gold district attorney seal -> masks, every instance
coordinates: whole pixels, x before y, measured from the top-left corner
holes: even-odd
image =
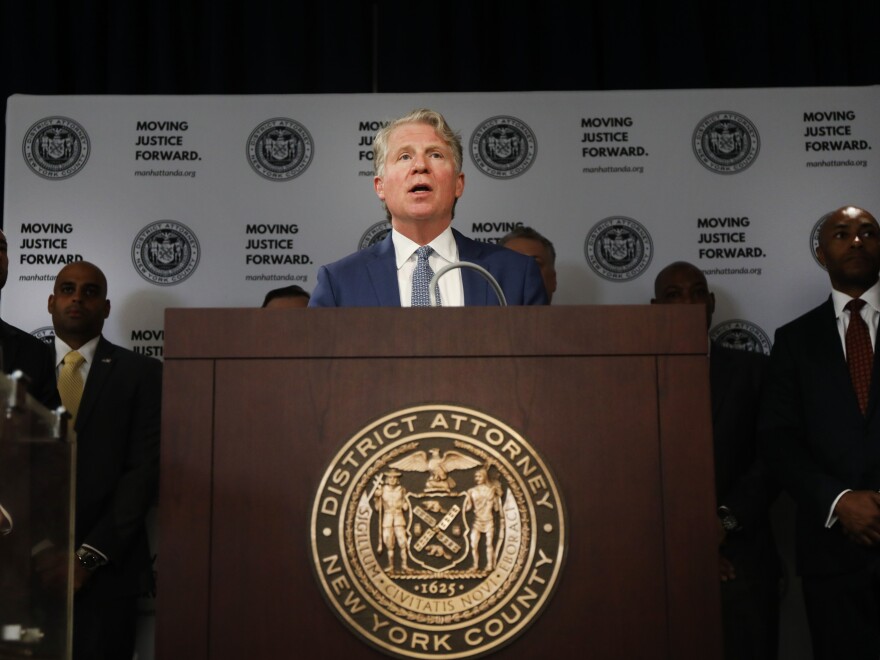
[[[313,504],[310,529],[313,566],[318,582],[331,608],[357,635],[388,654],[410,658],[468,658],[488,653],[510,642],[535,620],[550,598],[562,570],[566,545],[565,512],[559,489],[545,461],[521,435],[497,419],[476,410],[450,405],[427,405],[396,411],[368,425],[348,440],[326,469]]]

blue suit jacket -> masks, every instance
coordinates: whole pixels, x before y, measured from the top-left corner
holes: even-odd
[[[853,389],[836,322],[831,299],[777,331],[765,387],[759,426],[759,442],[768,464],[797,503],[798,566],[802,575],[838,574],[860,569],[880,556],[880,550],[857,545],[845,537],[838,523],[827,529],[825,523],[834,499],[845,489],[880,490],[880,357],[876,351],[867,416],[862,415]]]
[[[317,284],[310,300],[309,307],[344,307],[377,306],[400,307],[400,299],[394,246],[389,232],[385,239],[375,245],[319,269]],[[453,230],[461,261],[476,263],[490,272],[499,283],[510,305],[534,305],[547,304],[547,295],[535,259],[496,245],[474,241]],[[469,269],[461,269],[465,306],[487,306],[498,305],[497,297],[488,282],[478,273]]]

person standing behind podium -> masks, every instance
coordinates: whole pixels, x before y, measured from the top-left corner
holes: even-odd
[[[271,308],[275,309],[286,308],[304,308],[308,306],[310,295],[306,290],[297,285],[291,285],[286,287],[278,288],[271,290],[266,294],[263,302],[260,308]]]
[[[425,306],[429,304],[427,285],[434,273],[446,264],[462,261],[471,262],[483,267],[496,278],[510,305],[546,304],[547,298],[535,260],[495,245],[473,241],[451,228],[455,206],[464,189],[465,178],[462,172],[462,150],[460,136],[451,129],[442,115],[432,110],[420,109],[396,120],[378,131],[373,144],[375,169],[374,189],[385,208],[393,229],[381,242],[319,269],[317,282],[309,307],[393,306]],[[470,269],[457,269],[439,279],[439,303],[444,306],[498,305],[495,292],[480,274]]]
[[[778,657],[779,600],[780,561],[772,531],[769,510],[780,489],[757,455],[757,427],[762,381],[767,361],[765,355],[726,348],[712,341],[709,356],[716,494],[722,541],[719,546],[719,575],[721,582],[724,660],[770,660]],[[663,269],[656,277],[653,304],[699,304],[705,306],[707,330],[710,326],[716,301],[704,275],[696,266],[686,262],[675,262]]]
[[[499,244],[514,251],[534,258],[540,270],[547,294],[549,305],[557,287],[557,278],[555,266],[556,254],[553,244],[547,238],[531,227],[517,227],[501,238]]]
[[[768,463],[796,503],[797,560],[815,659],[877,660],[880,655],[880,433],[880,366],[874,356],[880,306],[880,227],[874,217],[864,209],[848,206],[829,213],[820,228],[816,256],[828,271],[832,292],[824,303],[777,330],[771,356],[760,421],[760,442]]]
[[[130,659],[135,649],[136,597],[152,589],[152,568],[144,520],[150,506],[154,503],[157,487],[161,393],[161,363],[110,343],[100,334],[110,311],[106,279],[99,267],[87,262],[73,262],[60,270],[47,304],[53,321],[60,390],[65,405],[73,414],[77,444],[74,581],[76,592],[74,603],[74,656],[75,660]],[[81,399],[77,402],[75,393],[68,394],[67,378],[80,381]]]

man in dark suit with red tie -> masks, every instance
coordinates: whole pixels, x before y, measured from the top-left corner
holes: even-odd
[[[87,262],[74,262],[64,267],[57,276],[48,304],[56,335],[55,345],[62,399],[70,398],[61,387],[69,359],[77,367],[81,398],[63,402],[75,414],[74,427],[77,443],[75,557],[74,566],[74,660],[131,659],[134,650],[137,597],[152,587],[152,571],[144,519],[155,498],[157,487],[161,394],[161,363],[110,343],[100,334],[110,311],[106,278],[99,268]]]
[[[817,256],[828,272],[832,287],[831,297],[818,307],[777,330],[760,418],[760,442],[768,464],[797,503],[797,557],[815,659],[876,660],[880,655],[880,433],[880,368],[874,356],[880,301],[880,228],[875,218],[862,208],[847,206],[828,214],[820,229]]]

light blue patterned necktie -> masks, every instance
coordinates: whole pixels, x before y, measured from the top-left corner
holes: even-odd
[[[421,246],[416,251],[418,259],[413,275],[411,305],[413,307],[430,307],[429,285],[434,273],[429,264],[429,257],[435,250],[429,246]],[[437,305],[441,307],[441,303],[439,291],[437,291]]]

